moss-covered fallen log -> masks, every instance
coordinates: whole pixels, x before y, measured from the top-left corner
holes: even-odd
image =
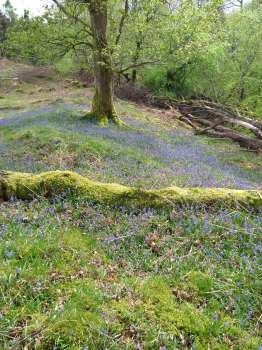
[[[257,191],[234,190],[228,189],[206,188],[183,188],[173,187],[157,190],[144,190],[132,188],[116,184],[106,184],[92,181],[78,174],[68,171],[54,171],[38,174],[11,172],[2,172],[0,174],[0,198],[3,200],[9,200],[13,197],[24,200],[40,197],[51,198],[57,196],[63,196],[69,193],[94,202],[124,206],[144,208],[148,207],[157,208],[166,208],[184,204],[201,204],[211,206],[221,205],[235,207],[239,205],[255,208],[262,208],[262,199],[261,194]]]

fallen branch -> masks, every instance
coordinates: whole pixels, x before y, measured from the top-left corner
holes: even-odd
[[[192,100],[187,102],[175,103],[181,114],[180,119],[190,125],[195,130],[196,134],[205,134],[212,137],[229,139],[238,143],[242,147],[259,152],[262,151],[262,124],[258,121],[243,117],[221,105],[213,102],[201,100]],[[249,136],[250,132],[255,136],[253,137]]]
[[[222,131],[208,130],[204,132],[206,135],[217,138],[228,139],[237,142],[241,147],[256,151],[261,151],[262,149],[262,141],[247,137],[235,132],[229,130],[227,131]]]
[[[196,132],[198,135],[206,133],[206,132],[215,128],[218,126],[219,126],[224,122],[220,120],[217,122],[216,122],[209,126]]]
[[[94,202],[119,206],[142,208],[171,208],[179,205],[190,204],[210,206],[224,206],[236,207],[243,206],[255,208],[255,209],[262,208],[262,201],[261,196],[258,191],[251,191],[227,189],[207,188],[183,188],[173,187],[157,190],[142,190],[124,186],[117,184],[106,184],[92,181],[78,174],[68,171],[52,171],[39,174],[8,172],[0,172],[0,199],[5,200],[9,200],[13,197],[24,200],[30,200],[37,197],[53,198],[57,196],[62,196],[69,194]]]

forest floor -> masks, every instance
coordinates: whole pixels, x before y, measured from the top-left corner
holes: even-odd
[[[98,206],[79,200],[57,198],[51,202],[40,198],[30,202],[13,201],[0,203],[0,325],[0,349],[64,349],[258,349],[262,346],[261,327],[261,256],[262,248],[261,233],[262,213],[240,208],[236,210],[183,207],[174,211],[129,211],[124,208],[113,208]],[[75,171],[96,181],[114,182],[141,188],[157,188],[169,186],[194,187],[220,187],[261,190],[262,186],[262,158],[255,153],[244,151],[231,142],[196,136],[166,112],[118,100],[115,105],[126,126],[100,127],[83,119],[84,112],[89,109],[92,93],[92,88],[83,88],[82,83],[73,78],[64,79],[49,68],[37,68],[2,60],[0,66],[0,169],[27,172],[38,172],[57,169]]]

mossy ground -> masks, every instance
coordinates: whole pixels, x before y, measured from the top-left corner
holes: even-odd
[[[147,211],[133,212],[92,205],[87,202],[73,199],[62,200],[58,198],[52,203],[44,201],[2,203],[0,220],[1,260],[0,338],[3,349],[22,349],[26,346],[30,349],[139,349],[159,349],[162,345],[169,349],[235,349],[258,350],[262,340],[259,336],[261,315],[260,303],[261,287],[261,272],[259,262],[261,251],[261,216],[243,211],[222,211],[210,213],[200,208],[185,208],[174,211]]]
[[[109,117],[105,115],[99,115],[91,112],[87,112],[83,117],[83,119],[86,119],[89,123],[90,121],[97,124],[102,127],[104,127],[108,126],[108,124],[112,123],[119,126],[123,126],[124,124],[124,122],[118,117],[116,112],[115,112]]]
[[[181,208],[153,211],[95,204],[69,195],[53,196],[51,201],[41,197],[29,202],[16,201],[0,202],[0,349],[60,349],[80,350],[85,349],[136,349],[257,350],[262,346],[261,327],[261,223],[261,213],[243,208],[233,209],[214,209],[185,205]],[[138,188],[158,188],[173,185],[184,186],[248,188],[261,189],[262,158],[252,153],[244,152],[230,143],[195,137],[188,131],[177,128],[176,122],[172,122],[158,111],[147,110],[126,102],[117,102],[117,109],[127,125],[121,127],[111,126],[102,128],[82,119],[91,100],[91,92],[67,81],[34,78],[33,82],[21,79],[19,91],[6,87],[1,92],[0,107],[9,107],[0,111],[0,169],[27,172],[39,172],[51,170],[73,170],[96,181],[113,182]],[[28,75],[31,67],[11,66],[6,70],[26,70]],[[11,110],[12,107],[21,108],[21,112]]]

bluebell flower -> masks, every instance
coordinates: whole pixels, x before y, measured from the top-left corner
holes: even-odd
[[[16,274],[19,275],[21,273],[22,269],[18,267],[16,269]]]
[[[11,259],[10,258],[14,257],[15,253],[12,251],[6,250],[4,253],[5,258]]]

